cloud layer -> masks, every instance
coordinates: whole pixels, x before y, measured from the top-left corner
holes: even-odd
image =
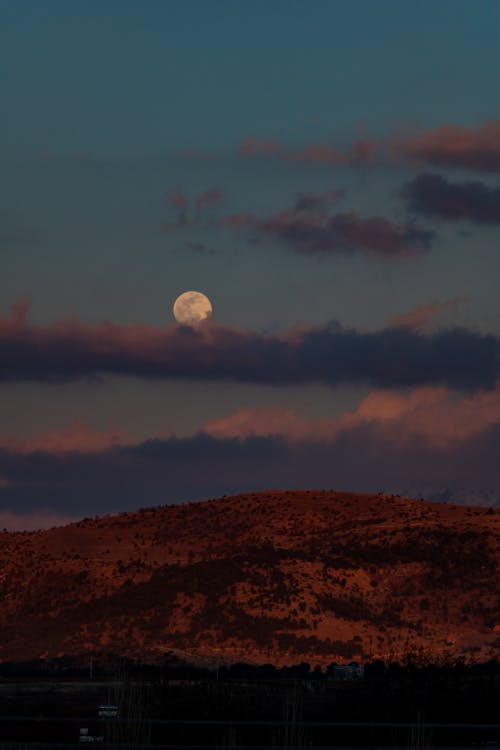
[[[337,418],[306,419],[286,405],[261,408],[242,407],[229,416],[211,420],[204,425],[204,433],[220,439],[238,438],[243,440],[253,437],[279,437],[292,442],[311,441],[333,443],[343,434],[361,427],[376,426],[381,436],[392,437],[393,441],[420,438],[436,448],[445,449],[476,436],[500,422],[500,386],[489,392],[467,395],[457,400],[455,393],[443,387],[418,387],[406,391],[374,390],[362,399],[354,410],[344,413]]]
[[[62,382],[108,374],[128,375],[146,378],[176,378],[235,381],[276,385],[288,383],[323,383],[327,384],[356,383],[382,387],[441,385],[470,391],[493,387],[500,374],[500,340],[492,335],[485,335],[459,328],[425,334],[405,328],[390,328],[372,332],[361,332],[334,325],[317,329],[297,329],[273,336],[214,325],[209,323],[196,329],[175,325],[164,329],[140,324],[122,326],[108,322],[98,325],[91,325],[75,320],[57,322],[48,326],[29,325],[24,308],[16,308],[11,318],[0,320],[0,380]]]
[[[498,449],[500,442],[500,389],[456,400],[456,396],[444,388],[419,388],[404,392],[373,391],[354,410],[334,419],[309,420],[284,406],[262,409],[241,408],[229,416],[208,422],[199,434],[181,439],[172,436],[125,445],[90,444],[77,450],[61,441],[55,450],[53,442],[44,449],[42,438],[35,439],[31,449],[0,445],[0,522],[34,527],[54,523],[67,518],[205,498],[225,494],[277,488],[328,488],[358,491],[381,491],[399,486],[420,485],[448,487],[500,488]]]

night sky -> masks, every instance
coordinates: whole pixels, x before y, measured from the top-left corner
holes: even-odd
[[[500,107],[498,95],[500,4],[495,0],[376,0],[209,0],[0,0],[0,527],[28,528],[85,516],[270,488],[323,488],[435,495],[444,492],[500,496]],[[195,329],[177,324],[171,310],[176,297],[186,290],[199,290],[211,298],[213,320]]]

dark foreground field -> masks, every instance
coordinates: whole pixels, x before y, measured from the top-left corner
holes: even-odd
[[[11,673],[0,682],[0,747],[20,748],[81,746],[81,729],[87,739],[102,738],[101,747],[139,748],[144,747],[325,747],[408,747],[500,747],[500,665],[497,661],[468,667],[461,663],[444,666],[387,665],[377,662],[366,665],[363,679],[339,680],[306,664],[278,671],[270,665],[259,667],[238,665],[213,671],[183,667],[159,669],[128,665],[117,668],[113,676],[97,672],[91,680],[67,669],[64,675],[26,676]],[[98,718],[98,706],[104,703],[118,705],[117,718]]]

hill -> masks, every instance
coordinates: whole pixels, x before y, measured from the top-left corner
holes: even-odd
[[[168,650],[196,660],[269,661],[279,665],[307,660],[313,664],[335,661],[399,658],[410,652],[434,658],[466,655],[478,660],[500,654],[500,510],[433,503],[385,495],[351,494],[326,491],[273,491],[217,499],[188,505],[149,508],[133,513],[83,520],[75,524],[38,532],[0,533],[0,660],[16,660],[107,652],[159,661]]]

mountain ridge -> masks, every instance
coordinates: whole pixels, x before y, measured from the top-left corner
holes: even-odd
[[[292,663],[303,660],[324,664],[337,660],[398,659],[409,653],[435,658],[487,658],[500,652],[500,510],[436,503],[381,494],[324,491],[276,490],[214,499],[197,503],[146,508],[136,512],[93,518],[39,532],[0,532],[0,660],[15,660],[110,652],[157,661],[167,652],[189,654],[193,661],[209,657],[228,661]]]

